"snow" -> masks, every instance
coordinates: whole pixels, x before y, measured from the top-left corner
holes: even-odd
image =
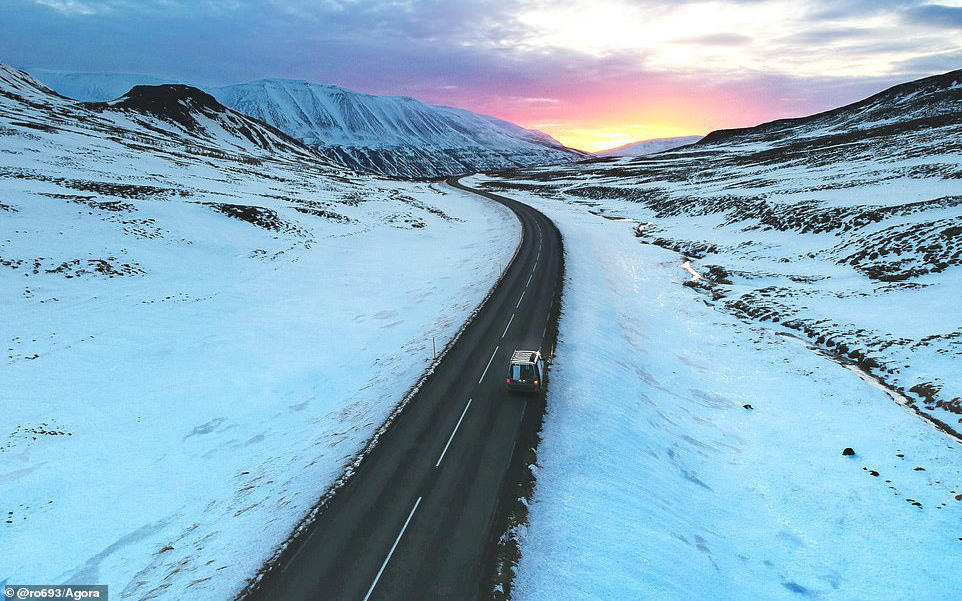
[[[349,173],[294,147],[264,149],[237,132],[242,123],[232,113],[196,113],[204,128],[192,138],[179,125],[131,111],[91,111],[45,94],[21,74],[3,68],[0,85],[32,91],[34,106],[6,96],[0,103],[0,272],[0,337],[5,353],[0,359],[0,582],[90,582],[107,584],[117,599],[229,598],[235,595],[275,552],[433,362],[433,338],[441,351],[484,297],[517,244],[520,229],[510,212],[498,205],[433,184],[393,182]]]
[[[598,156],[603,157],[634,156],[639,156],[657,153],[668,150],[695,143],[702,139],[704,136],[680,136],[682,137],[661,138],[635,142],[631,143],[615,148],[594,153]]]
[[[558,345],[552,367],[547,414],[538,454],[537,483],[526,528],[521,534],[522,557],[514,585],[513,599],[762,598],[955,599],[962,584],[962,531],[959,526],[962,446],[848,370],[763,324],[744,322],[717,308],[681,283],[689,278],[677,253],[637,241],[629,224],[592,217],[584,208],[514,191],[511,196],[540,208],[559,225],[565,240],[567,277]],[[842,457],[844,447],[854,447],[855,457]]]

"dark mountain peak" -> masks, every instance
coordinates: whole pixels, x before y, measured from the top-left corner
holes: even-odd
[[[162,110],[173,105],[186,106],[193,108],[208,109],[218,111],[227,110],[213,96],[195,87],[183,84],[164,84],[160,85],[136,85],[125,95],[112,103],[115,106],[127,106],[141,110]]]
[[[211,95],[197,88],[182,84],[165,84],[161,85],[136,85],[125,95],[113,101],[102,103],[90,103],[91,108],[102,109],[108,108],[117,109],[126,109],[148,114],[165,120],[177,123],[192,131],[197,127],[196,114],[201,112],[209,116],[230,111]]]

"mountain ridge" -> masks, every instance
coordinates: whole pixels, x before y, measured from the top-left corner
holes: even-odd
[[[657,138],[632,142],[624,145],[593,153],[597,156],[602,157],[633,156],[638,156],[665,151],[695,143],[704,137],[699,135],[692,136],[681,136],[665,138]]]
[[[935,117],[956,114],[951,111],[943,113],[938,110],[938,105],[949,105],[946,101],[962,99],[962,69],[926,77],[892,86],[861,100],[806,116],[778,119],[749,127],[724,129],[712,131],[701,140],[697,145],[707,145],[727,142],[733,139],[748,135],[766,134],[770,136],[790,129],[813,125],[823,122],[827,126],[837,126],[844,125],[843,117],[857,113],[863,115],[875,113],[884,119],[892,119],[893,106],[885,107],[888,101],[895,100],[897,104],[910,100],[916,95],[944,95],[944,100],[927,103],[926,108],[913,111],[917,117]],[[914,113],[898,113],[899,120],[903,122],[909,121],[905,117]]]
[[[328,158],[352,169],[397,177],[432,177],[485,170],[561,163],[590,158],[589,154],[566,147],[543,132],[528,129],[503,120],[458,108],[427,104],[407,96],[384,96],[358,92],[330,84],[318,84],[299,79],[266,78],[246,83],[226,86],[197,86],[226,106],[259,120],[303,142]],[[86,100],[104,102],[118,98],[112,95],[123,85],[136,83],[139,78],[155,85],[167,79],[127,74],[89,74],[39,70],[37,72],[46,85],[69,96],[71,91],[84,93]]]

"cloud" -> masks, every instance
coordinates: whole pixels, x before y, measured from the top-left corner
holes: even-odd
[[[738,46],[752,43],[753,39],[748,36],[736,33],[719,33],[717,34],[711,34],[690,38],[683,38],[676,40],[676,42],[689,44],[711,46]]]
[[[906,11],[907,19],[912,22],[925,25],[957,30],[962,29],[962,7],[958,7],[935,4],[929,4],[915,7]]]
[[[150,73],[214,86],[267,77],[289,77],[339,85],[372,93],[411,95],[432,103],[460,106],[527,124],[555,123],[582,130],[613,118],[642,130],[671,122],[680,134],[812,112],[857,99],[888,85],[957,66],[962,5],[953,0],[645,0],[219,0],[1,0],[0,17],[12,35],[0,36],[0,60],[20,66],[69,70]]]
[[[64,14],[87,15],[92,15],[104,9],[103,5],[87,2],[82,2],[78,0],[33,0],[36,4],[50,8]]]

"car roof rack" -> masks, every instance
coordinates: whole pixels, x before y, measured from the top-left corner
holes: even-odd
[[[538,351],[522,350],[517,350],[512,354],[511,361],[512,364],[534,364],[538,359],[539,353]]]

